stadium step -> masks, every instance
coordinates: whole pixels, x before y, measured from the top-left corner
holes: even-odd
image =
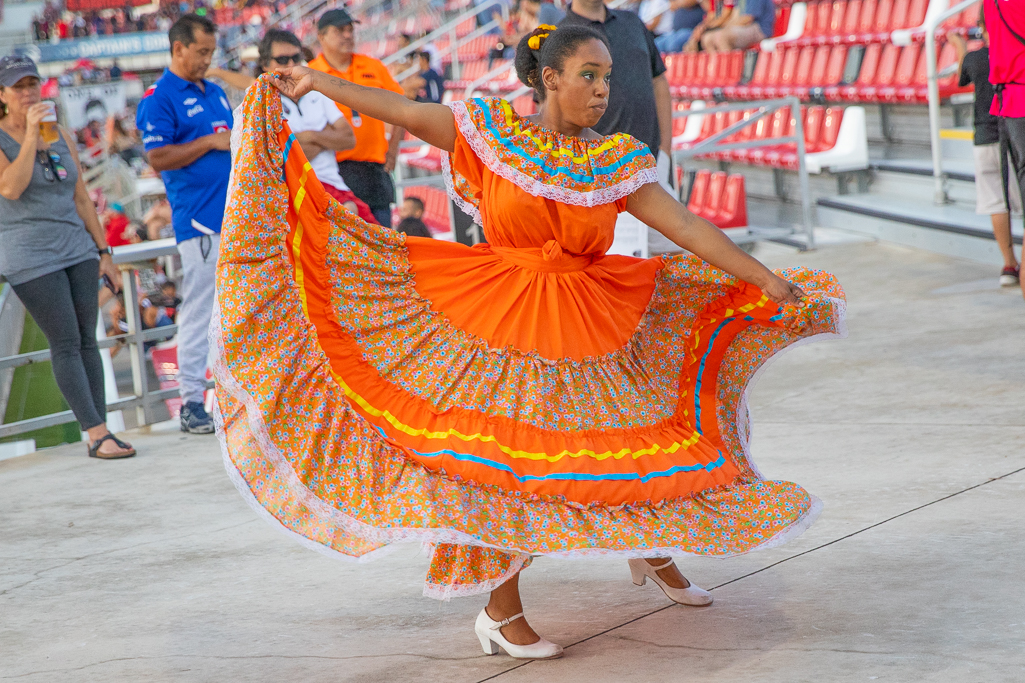
[[[919,192],[900,195],[868,193],[864,194],[821,197],[817,200],[818,225],[853,231],[874,236],[878,239],[949,256],[969,259],[998,267],[1003,263],[991,229],[989,217],[976,215],[973,207],[957,204],[937,206]],[[1012,220],[1015,245],[1022,245],[1021,219]]]

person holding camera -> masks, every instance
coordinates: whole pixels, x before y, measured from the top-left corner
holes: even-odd
[[[81,175],[77,149],[67,131],[57,126],[52,104],[41,101],[41,80],[35,63],[24,55],[0,58],[0,170],[0,244],[0,274],[5,277],[47,339],[51,352],[51,362],[57,384],[89,440],[88,455],[105,460],[135,456],[133,447],[110,433],[106,425],[106,403],[103,368],[96,340],[98,308],[97,286],[101,273],[114,290],[119,279],[104,232]]]

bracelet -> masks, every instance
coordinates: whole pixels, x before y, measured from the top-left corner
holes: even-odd
[[[97,253],[101,255],[106,254],[111,255],[112,257],[113,253],[112,248],[109,246],[106,247],[97,249]]]

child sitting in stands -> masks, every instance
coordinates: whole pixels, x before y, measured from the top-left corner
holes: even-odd
[[[400,220],[396,230],[404,233],[408,236],[432,238],[432,235],[422,219],[425,209],[424,203],[420,198],[414,197],[406,197],[399,209],[398,213]]]

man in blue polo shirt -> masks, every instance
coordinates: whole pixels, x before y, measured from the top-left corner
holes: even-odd
[[[215,295],[215,275],[219,241],[231,164],[229,148],[232,112],[223,90],[204,78],[216,47],[216,27],[209,19],[187,13],[170,28],[171,66],[146,93],[138,107],[137,126],[141,133],[150,165],[162,175],[172,212],[172,220],[182,264],[183,276],[178,336],[179,383],[182,406],[180,417],[182,431],[193,433],[213,433],[214,424],[203,403],[209,350],[207,338]]]

